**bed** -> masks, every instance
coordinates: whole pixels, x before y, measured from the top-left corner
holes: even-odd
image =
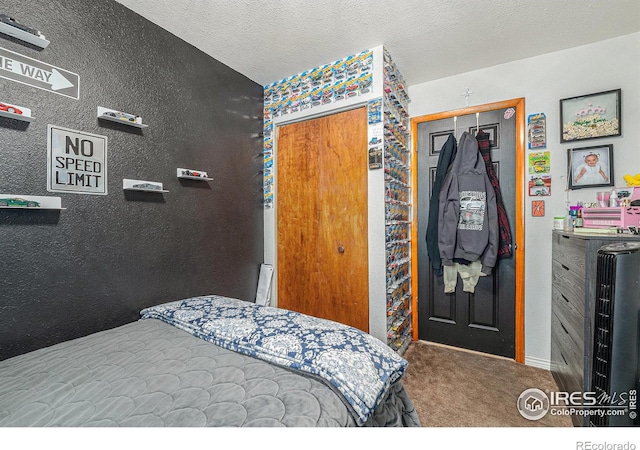
[[[420,422],[401,380],[408,363],[376,338],[348,326],[294,312],[220,296],[210,295],[170,302],[142,310],[139,321],[18,356],[0,362],[0,426],[5,427],[186,427],[305,427],[420,426]]]

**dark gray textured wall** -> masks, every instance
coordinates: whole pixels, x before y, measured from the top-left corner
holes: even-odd
[[[0,35],[0,46],[80,75],[80,100],[76,100],[0,78],[0,101],[31,107],[35,121],[26,126],[23,122],[0,118],[0,193],[60,196],[64,212],[0,210],[0,359],[137,320],[143,307],[192,296],[213,293],[253,301],[263,252],[263,211],[261,205],[261,167],[262,87],[114,1],[56,0],[0,1],[0,11],[43,32],[52,43],[43,50]],[[46,192],[47,124],[108,136],[108,196]],[[142,130],[96,120],[97,105],[137,114],[150,126]],[[126,195],[122,189],[122,178],[161,181],[170,193]],[[176,178],[176,167],[206,170],[214,182],[187,182]]]

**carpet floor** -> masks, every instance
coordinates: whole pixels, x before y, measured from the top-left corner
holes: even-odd
[[[530,388],[537,388],[546,392],[559,390],[550,372],[543,369],[523,365],[511,360],[441,346],[421,341],[414,341],[403,355],[409,362],[403,383],[405,388],[412,399],[423,427],[572,427],[570,416],[560,416],[548,414],[540,420],[531,421],[521,416],[516,406],[518,398],[523,391]]]

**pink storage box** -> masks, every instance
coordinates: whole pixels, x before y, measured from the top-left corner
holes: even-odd
[[[582,208],[583,227],[600,228],[617,227],[626,228],[629,226],[640,226],[640,207],[629,207]],[[622,188],[615,188],[617,192],[623,194],[621,198],[629,198],[632,200],[640,200],[640,189],[632,187],[624,187]]]
[[[640,207],[631,207],[627,208],[621,207],[611,207],[607,208],[583,208],[582,213],[583,223],[583,227],[600,228],[619,227],[626,228],[629,226],[640,226]]]

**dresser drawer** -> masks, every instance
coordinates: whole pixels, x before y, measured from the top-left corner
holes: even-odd
[[[585,311],[585,277],[581,275],[568,267],[555,260],[552,263],[552,288],[558,291],[559,295],[566,297],[576,310],[580,313],[584,315]]]
[[[583,381],[581,375],[577,373],[576,368],[571,366],[570,359],[565,356],[566,352],[560,346],[557,341],[552,341],[551,346],[551,367],[552,373],[558,385],[560,391],[572,392],[583,391]]]
[[[584,280],[586,263],[585,259],[586,241],[583,239],[557,234],[553,234],[552,255],[553,260],[558,262],[569,269],[573,271]]]
[[[579,338],[580,342],[576,342],[576,338],[570,331],[568,326],[564,324],[560,318],[554,313],[552,313],[552,331],[551,338],[552,342],[556,342],[564,357],[564,359],[575,372],[580,375],[581,380],[584,368],[584,340]]]
[[[578,313],[573,306],[562,297],[561,297],[557,291],[554,291],[553,305],[552,310],[558,320],[557,324],[552,324],[552,326],[559,325],[561,330],[570,336],[577,349],[577,354],[582,355],[584,350],[584,314]]]

